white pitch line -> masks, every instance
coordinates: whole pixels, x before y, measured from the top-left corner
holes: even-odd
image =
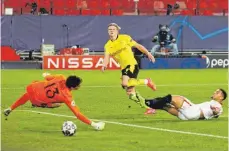
[[[125,126],[139,128],[144,129],[148,129],[158,131],[168,132],[175,133],[191,135],[202,136],[206,137],[210,137],[224,139],[228,139],[228,137],[224,136],[214,135],[210,134],[200,133],[184,131],[175,130],[160,128],[144,126],[132,124],[121,123],[119,122],[110,121],[102,120],[93,119],[91,120],[98,121],[102,121],[106,123],[112,124]],[[18,111],[22,111],[36,113],[42,114],[55,116],[59,117],[63,117],[76,118],[75,116],[71,116],[59,114],[50,113],[48,112],[44,112],[28,110],[15,110]]]
[[[210,84],[167,84],[157,85],[155,86],[162,87],[192,87],[207,86],[226,86],[229,84],[223,83],[214,83]],[[83,88],[102,88],[117,87],[122,87],[119,85],[100,85],[94,86],[90,85],[86,86],[88,85],[80,87]],[[1,87],[0,89],[5,90],[20,89],[25,89],[25,87],[9,88],[5,87]],[[141,86],[146,86],[144,85],[138,85]]]

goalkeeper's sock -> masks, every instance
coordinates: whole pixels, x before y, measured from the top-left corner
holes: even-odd
[[[13,105],[12,104],[10,108],[12,109],[10,110],[13,110],[19,106],[24,104],[30,99],[28,93],[23,94]]]
[[[172,97],[170,94],[164,97],[160,97],[152,99],[145,99],[145,103],[148,107],[156,109],[163,109],[163,108],[167,103],[171,103],[172,99]]]
[[[143,85],[147,85],[148,84],[148,80],[146,79],[129,79],[127,86],[129,87],[132,86]]]

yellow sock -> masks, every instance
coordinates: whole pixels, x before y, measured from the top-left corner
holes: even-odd
[[[131,86],[135,86],[145,84],[145,79],[129,79],[128,84],[127,86],[130,87]]]

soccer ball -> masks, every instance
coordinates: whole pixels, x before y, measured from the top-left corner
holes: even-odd
[[[62,133],[66,136],[72,136],[76,133],[77,127],[72,121],[65,121],[62,126]]]

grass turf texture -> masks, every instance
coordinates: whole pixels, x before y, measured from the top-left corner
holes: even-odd
[[[167,132],[135,127],[132,127],[107,123],[104,131],[98,132],[76,119],[65,117],[59,117],[28,112],[16,111],[19,110],[29,110],[68,115],[73,115],[69,109],[64,105],[56,109],[51,109],[31,108],[31,104],[29,103],[13,111],[6,122],[2,113],[1,119],[2,125],[2,150],[7,151],[73,151],[71,150],[84,151],[145,151],[151,150],[158,151],[214,151],[226,151],[228,144],[227,139],[183,134]],[[224,102],[224,112],[221,118],[207,121],[181,121],[163,111],[159,111],[154,115],[143,115],[145,109],[140,108],[139,105],[128,99],[124,91],[120,85],[120,71],[106,71],[104,74],[99,71],[68,71],[63,70],[59,71],[46,71],[53,74],[62,74],[66,75],[75,74],[83,78],[82,88],[78,91],[73,92],[74,98],[76,103],[84,114],[90,118],[95,119],[111,121],[150,127],[162,128],[166,129],[208,134],[223,136],[228,136],[228,116],[227,101]],[[169,93],[182,95],[187,97],[194,103],[208,101],[214,90],[220,87],[228,91],[228,79],[227,70],[223,69],[207,69],[203,70],[140,70],[139,78],[151,77],[159,87],[155,93],[145,86],[138,87],[138,91],[145,97],[156,97],[165,95]],[[2,70],[2,75],[1,104],[3,109],[11,105],[24,91],[25,86],[34,80],[39,80],[43,79],[41,75],[45,71],[39,70]],[[77,133],[72,137],[65,137],[61,132],[62,123],[68,120],[74,121],[78,128]],[[95,87],[97,86],[110,86],[108,87]]]

